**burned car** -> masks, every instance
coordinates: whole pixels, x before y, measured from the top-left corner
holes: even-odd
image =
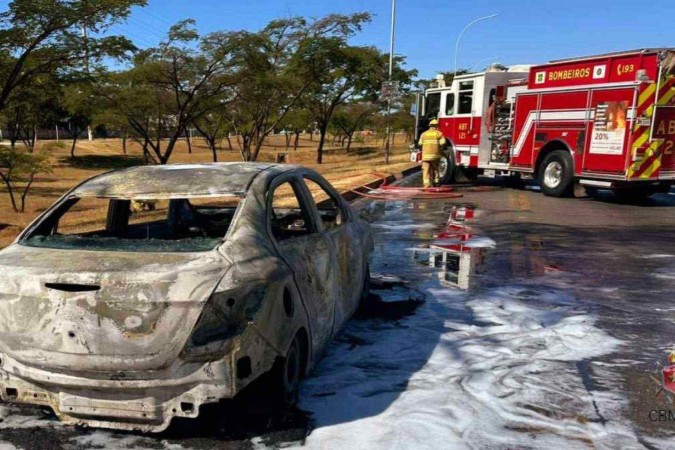
[[[244,163],[137,167],[98,175],[70,191],[32,223],[13,244],[0,252],[0,395],[5,402],[49,406],[64,423],[106,428],[157,432],[166,429],[174,417],[196,418],[201,405],[231,398],[263,374],[270,374],[280,401],[293,402],[300,378],[307,373],[330,341],[360,305],[369,280],[368,257],[373,245],[368,225],[356,216],[340,195],[316,172],[298,166]]]

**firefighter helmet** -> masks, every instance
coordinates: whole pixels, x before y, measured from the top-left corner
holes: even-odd
[[[438,126],[439,124],[438,120],[436,119],[434,119],[430,121],[429,125],[432,126]]]

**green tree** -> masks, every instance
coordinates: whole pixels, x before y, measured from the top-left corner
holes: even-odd
[[[19,140],[32,151],[37,147],[37,132],[39,128],[50,127],[56,124],[62,116],[63,112],[60,107],[61,93],[61,84],[54,74],[43,74],[34,78],[31,84],[22,86],[17,90],[17,94],[7,104],[4,111],[4,122],[9,132],[10,145],[14,147]]]
[[[123,58],[134,48],[129,40],[120,36],[101,36],[101,32],[122,21],[128,16],[131,6],[144,6],[147,0],[14,0],[9,2],[7,11],[0,13],[0,112],[6,107],[8,102],[20,87],[30,84],[34,79],[42,74],[62,73],[69,71],[86,71],[88,65],[95,65],[101,63],[105,57]],[[88,32],[83,36],[82,29]]]
[[[296,105],[296,107],[289,111],[279,125],[284,131],[286,135],[286,149],[290,148],[291,140],[293,140],[293,146],[294,150],[297,150],[299,146],[299,141],[301,133],[311,129],[313,126],[313,120],[307,108],[301,103]]]
[[[228,111],[228,117],[239,140],[242,158],[247,161],[256,161],[265,140],[282,122],[287,115],[296,105],[309,83],[297,76],[293,58],[306,31],[306,20],[299,18],[272,21],[261,31],[254,33],[243,31],[226,35],[232,49],[232,60],[236,73],[236,98],[232,106]]]
[[[186,20],[171,27],[168,39],[158,47],[140,52],[134,59],[134,67],[124,76],[125,80],[116,86],[122,92],[112,92],[107,95],[113,99],[116,95],[120,98],[130,124],[141,140],[145,150],[160,164],[167,164],[179,139],[184,136],[188,126],[197,122],[204,116],[225,106],[234,97],[230,58],[231,49],[218,33],[201,37],[194,28],[194,21]],[[162,140],[166,134],[166,146]]]
[[[343,137],[342,141],[342,145],[346,145],[346,150],[350,151],[355,133],[362,130],[373,117],[380,109],[378,105],[370,102],[354,102],[342,106],[337,109],[331,121],[331,126]]]
[[[101,112],[101,103],[98,103],[95,92],[97,87],[88,80],[68,84],[64,89],[63,104],[68,117],[66,118],[72,138],[72,143],[70,153],[71,158],[75,157],[76,144],[80,134],[92,126],[94,118],[97,114]]]
[[[122,139],[122,148],[123,154],[127,155],[129,137],[132,132],[132,130],[126,115],[120,108],[108,107],[104,107],[95,112],[93,118],[93,124],[97,127],[104,127],[108,131],[114,132],[116,134]]]
[[[0,148],[0,178],[6,187],[11,201],[12,207],[16,213],[21,213],[25,212],[26,199],[35,179],[36,175],[40,173],[49,173],[52,171],[51,164],[49,157],[45,152],[31,152],[27,149],[18,149],[13,146]]]
[[[225,112],[214,109],[213,112],[203,115],[194,122],[195,127],[204,138],[212,153],[213,162],[218,162],[218,151],[220,147],[219,143],[224,139],[229,139],[229,134],[232,129],[231,123],[227,118]]]
[[[298,66],[303,77],[310,83],[305,101],[317,125],[319,136],[317,151],[317,163],[321,164],[323,160],[323,151],[327,132],[331,119],[339,106],[352,101],[376,101],[382,82],[387,79],[388,56],[373,47],[350,46],[348,40],[370,20],[370,15],[365,12],[349,16],[331,15],[313,24],[298,53]],[[394,79],[406,84],[410,84],[410,79],[416,72],[402,70],[402,58],[395,58]]]

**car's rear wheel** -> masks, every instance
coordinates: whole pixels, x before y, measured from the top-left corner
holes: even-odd
[[[292,406],[296,404],[298,400],[299,387],[302,376],[302,369],[303,365],[302,361],[303,355],[302,346],[298,336],[296,335],[287,352],[285,357],[278,359],[273,370],[273,378],[275,386],[275,395],[279,403],[285,406]]]

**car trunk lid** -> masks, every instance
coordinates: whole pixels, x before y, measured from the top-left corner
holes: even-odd
[[[0,280],[0,350],[16,360],[28,365],[68,372],[72,370],[109,373],[157,370],[171,365],[180,353],[204,305],[227,269],[227,263],[218,252],[186,253],[139,253],[41,249],[15,245],[2,252],[2,271],[4,275]]]

